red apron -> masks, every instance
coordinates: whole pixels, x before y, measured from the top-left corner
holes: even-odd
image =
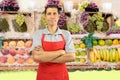
[[[68,73],[65,63],[54,63],[46,62],[44,63],[39,63],[38,71],[37,76],[37,80],[69,80]],[[53,42],[45,41],[44,40],[45,35],[43,33],[42,38],[42,45],[44,50],[47,51],[63,50],[65,49],[65,41],[63,35],[61,35],[62,37],[62,41]]]

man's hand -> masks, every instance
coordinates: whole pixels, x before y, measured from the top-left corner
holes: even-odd
[[[40,55],[42,51],[44,51],[42,47],[40,46],[36,46],[32,52],[33,55]]]

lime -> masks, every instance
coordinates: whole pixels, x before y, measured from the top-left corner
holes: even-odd
[[[97,40],[93,40],[93,46],[94,46],[98,45],[98,41]]]

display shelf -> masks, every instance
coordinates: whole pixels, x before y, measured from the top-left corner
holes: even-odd
[[[106,33],[98,32],[94,32],[94,35],[92,36],[98,37],[100,39],[116,39],[114,38],[120,39],[120,34],[114,34],[106,35]],[[72,34],[72,37],[73,39],[76,38],[80,39],[83,38],[83,37],[88,35],[88,33],[84,34]]]
[[[109,70],[116,69],[120,69],[120,64],[118,65],[113,65],[112,67],[107,65],[68,65],[67,68],[69,70],[75,69],[78,70],[102,70],[100,69],[106,70],[111,69]],[[37,70],[38,68],[38,66],[34,65],[36,66],[10,66],[12,67],[4,66],[0,66],[0,70]]]

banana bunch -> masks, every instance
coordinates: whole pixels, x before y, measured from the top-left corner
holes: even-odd
[[[89,56],[89,58],[92,63],[103,61],[110,62],[119,62],[120,60],[120,48],[106,49],[98,49],[94,48],[90,51]]]

